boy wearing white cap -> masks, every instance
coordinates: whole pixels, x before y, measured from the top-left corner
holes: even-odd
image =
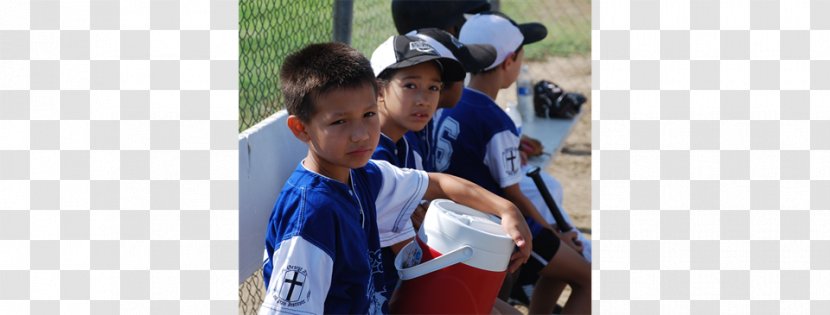
[[[579,254],[582,248],[575,240],[577,236],[576,232],[559,233],[550,226],[532,203],[521,191],[519,183],[525,175],[521,170],[519,154],[519,134],[511,119],[494,101],[501,89],[509,87],[517,79],[523,58],[523,45],[539,41],[547,35],[546,27],[538,23],[518,24],[499,12],[480,14],[470,17],[461,29],[459,39],[466,44],[489,44],[496,48],[496,60],[482,71],[473,74],[468,87],[464,89],[461,100],[454,108],[445,109],[437,122],[434,154],[436,170],[465,178],[511,201],[518,206],[526,218],[534,236],[534,258],[544,266],[531,298],[530,313],[550,313],[556,304],[554,298],[561,280],[571,285],[573,291],[562,313],[590,313],[590,266]],[[559,246],[563,240],[567,246]]]

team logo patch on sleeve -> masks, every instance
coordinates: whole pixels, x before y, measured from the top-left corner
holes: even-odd
[[[294,307],[302,305],[307,302],[310,295],[310,290],[308,290],[308,284],[306,281],[308,272],[304,268],[290,265],[283,271],[283,278],[275,300],[281,305],[287,307]]]
[[[515,174],[519,171],[520,167],[520,156],[517,148],[509,148],[502,152],[504,167],[506,174],[511,176]]]

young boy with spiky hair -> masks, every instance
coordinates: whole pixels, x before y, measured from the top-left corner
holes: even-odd
[[[340,43],[312,44],[286,58],[280,74],[281,89],[289,116],[286,122],[293,135],[308,145],[308,153],[286,182],[273,210],[267,229],[263,273],[267,293],[259,314],[285,313],[304,314],[380,314],[388,312],[379,239],[377,217],[385,215],[379,211],[409,211],[415,204],[411,200],[446,198],[499,216],[504,229],[520,249],[511,257],[510,270],[516,270],[529,256],[531,248],[528,228],[515,205],[469,182],[453,176],[397,168],[384,161],[369,161],[380,135],[375,77],[368,60],[354,49]]]

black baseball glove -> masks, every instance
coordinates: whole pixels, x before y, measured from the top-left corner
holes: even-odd
[[[546,80],[541,80],[534,85],[534,104],[535,112],[538,117],[563,118],[572,118],[579,113],[581,106],[586,101],[586,97],[579,93],[565,91],[560,87],[554,83]]]

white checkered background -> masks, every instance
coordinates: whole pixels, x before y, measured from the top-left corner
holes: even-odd
[[[830,87],[830,0],[734,0],[630,1],[605,0],[593,2],[593,60],[595,114],[593,123],[594,139],[593,200],[595,235],[594,310],[606,314],[830,314]]]
[[[0,5],[0,314],[232,314],[237,312],[237,171],[238,42],[237,1],[228,0],[132,0],[124,2],[97,0],[1,0]]]

